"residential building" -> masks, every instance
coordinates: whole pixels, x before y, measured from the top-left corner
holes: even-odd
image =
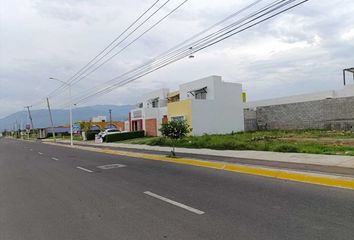
[[[112,123],[102,121],[104,122],[91,122],[91,123],[93,127],[96,126],[100,129],[102,130],[105,129],[112,129],[110,128],[121,130],[119,131],[124,131],[125,129],[124,122],[122,121],[112,121]]]
[[[242,85],[237,83],[224,82],[220,76],[212,76],[179,85],[179,91],[171,92],[168,96],[167,114],[169,120],[186,120],[192,130],[192,135],[213,134],[225,134],[244,130],[243,102],[242,97]]]
[[[97,117],[92,117],[91,121],[94,122],[106,122],[107,120],[106,116],[95,116]]]
[[[129,114],[129,125],[130,131],[135,131],[144,130],[147,136],[156,136],[160,135],[158,130],[163,122],[167,117],[167,97],[169,90],[164,88],[159,90],[153,91],[143,96],[141,101],[137,104],[135,109],[131,110]]]

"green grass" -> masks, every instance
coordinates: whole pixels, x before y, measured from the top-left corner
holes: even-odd
[[[56,136],[56,139],[61,140],[65,139],[66,140],[70,140],[70,135],[68,136]],[[74,134],[73,139],[74,140],[79,141],[83,141],[82,136],[75,136]],[[53,139],[52,135],[51,137],[45,138],[48,139]]]
[[[242,132],[224,135],[206,135],[194,137],[192,136],[177,141],[176,147],[197,148],[205,148],[221,150],[252,150],[265,151],[288,152],[308,153],[321,154],[331,154],[350,155],[354,156],[354,134],[350,132],[319,130],[314,130],[310,129],[308,130],[278,131],[264,131]],[[172,146],[172,140],[160,137],[148,138],[142,138],[123,141],[124,143],[141,144],[164,146]]]
[[[152,137],[144,137],[142,138],[138,138],[125,140],[117,142],[118,143],[126,143],[130,144],[128,143],[135,144],[150,144],[151,140],[156,138]]]

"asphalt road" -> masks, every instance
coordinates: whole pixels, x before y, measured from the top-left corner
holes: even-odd
[[[154,239],[246,239],[354,239],[354,191],[300,183],[190,166],[85,151],[63,147],[0,138],[0,240],[59,240]],[[103,169],[97,167],[111,164],[120,164],[117,168]]]

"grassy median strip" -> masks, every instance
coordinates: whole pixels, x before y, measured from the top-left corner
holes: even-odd
[[[101,148],[81,146],[75,146],[75,148],[91,151],[104,153],[116,155],[126,156],[151,160],[168,162],[215,169],[254,175],[256,175],[274,178],[293,181],[327,186],[343,188],[354,190],[354,179],[334,176],[306,173],[274,169],[259,167],[242,165],[238,164],[231,164],[220,162],[207,161],[194,159],[180,158],[173,158],[165,156],[141,153],[122,151],[105,148]],[[58,146],[72,147],[68,145],[60,145]],[[48,144],[59,145],[54,143],[45,143]]]
[[[254,150],[263,151],[288,152],[322,154],[328,154],[354,156],[354,133],[350,131],[337,131],[327,130],[310,129],[306,130],[291,130],[285,131],[279,130],[246,132],[242,132],[220,135],[215,135],[189,136],[176,142],[176,147],[193,148],[204,148],[220,150]],[[161,137],[151,137],[149,138],[142,138],[123,141],[122,143],[143,144],[159,146],[172,146],[171,140]]]

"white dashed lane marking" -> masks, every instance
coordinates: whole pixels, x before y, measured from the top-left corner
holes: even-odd
[[[145,191],[144,194],[146,194],[150,196],[158,199],[171,204],[184,209],[194,213],[200,215],[204,214],[205,212],[199,210],[188,206],[178,202],[172,200],[156,194],[149,191]]]
[[[79,166],[77,166],[78,169],[88,172],[92,173],[93,171]]]
[[[125,166],[127,165],[120,164],[111,164],[107,165],[98,166],[96,167],[104,170],[110,169],[117,168],[127,167]]]

